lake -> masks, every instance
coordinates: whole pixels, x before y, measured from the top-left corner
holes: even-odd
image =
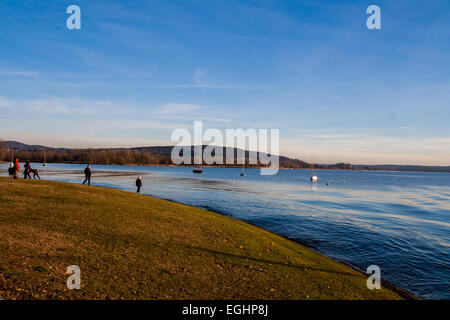
[[[92,184],[97,185],[135,191],[135,181],[138,175],[143,175],[142,193],[216,211],[248,222],[307,245],[329,257],[348,263],[364,270],[370,265],[378,265],[381,269],[382,278],[425,299],[450,299],[450,173],[442,173],[316,170],[320,180],[313,184],[309,181],[311,170],[281,170],[275,176],[261,176],[259,169],[245,169],[246,177],[240,177],[241,168],[204,168],[203,175],[192,174],[192,168],[186,167],[122,166],[93,165]],[[86,165],[48,164],[45,168],[38,164],[32,164],[32,168],[38,168],[43,179],[81,183],[83,179],[82,171]],[[3,177],[9,164],[0,164]]]

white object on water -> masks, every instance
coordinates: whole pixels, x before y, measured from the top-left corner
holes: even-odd
[[[319,180],[317,176],[315,174],[314,165],[312,168],[312,176],[310,178],[311,182],[317,182]]]

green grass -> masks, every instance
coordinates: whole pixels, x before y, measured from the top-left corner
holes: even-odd
[[[399,295],[385,288],[378,290],[367,290],[365,276],[344,265],[331,260],[301,245],[249,224],[205,210],[128,192],[105,188],[46,181],[16,180],[0,179],[0,295],[7,299],[400,299]],[[70,265],[80,265],[82,286],[81,290],[67,290],[65,269]]]

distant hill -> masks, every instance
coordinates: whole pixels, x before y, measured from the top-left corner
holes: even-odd
[[[0,149],[5,149],[14,150],[15,155],[23,159],[40,162],[46,157],[46,161],[50,163],[80,163],[103,164],[131,164],[154,165],[172,165],[171,154],[173,146],[157,146],[122,148],[90,148],[84,149],[62,148],[57,148],[40,145],[30,145],[15,141],[4,141]],[[441,172],[450,172],[450,166],[431,166],[409,165],[354,165],[346,163],[326,164],[311,164],[304,161],[283,156],[279,156],[280,168],[305,169],[309,169],[313,168],[320,169],[355,170],[371,170],[404,171]],[[0,160],[7,161],[10,159],[10,151],[6,150],[0,150]],[[248,164],[249,152],[245,150],[245,157]],[[231,148],[224,148],[224,157],[226,153]],[[191,147],[191,157],[194,153],[194,147]],[[237,148],[233,148],[236,160]],[[239,166],[236,161],[234,166]]]
[[[386,165],[355,165],[353,166],[357,169],[366,170],[374,170],[397,171],[406,171],[427,172],[450,172],[450,166],[434,166],[412,165],[396,165],[388,164]]]
[[[30,145],[26,144],[16,141],[5,141],[6,144],[9,150],[10,149],[22,151],[26,151],[43,150],[64,150],[64,148],[54,148],[41,145]]]
[[[43,161],[44,152],[46,155],[47,162],[80,163],[121,164],[172,164],[171,159],[171,153],[174,146],[154,146],[142,147],[120,148],[91,148],[83,149],[57,148],[40,145],[30,145],[15,141],[5,141],[8,150],[14,150],[19,157],[36,161]],[[303,161],[282,156],[279,156],[280,167],[289,168],[312,168],[312,165]],[[226,147],[223,153],[224,157],[230,151],[234,152],[236,160],[237,151],[242,149]],[[245,157],[248,164],[249,152],[245,150]],[[191,147],[191,158],[194,154],[194,147]],[[236,161],[234,166],[240,166]],[[204,149],[205,145],[201,147]]]

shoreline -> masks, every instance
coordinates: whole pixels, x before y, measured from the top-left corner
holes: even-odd
[[[164,198],[157,197],[152,195],[142,194],[149,197],[153,197],[167,201],[188,206],[207,210],[227,217],[236,220],[246,223],[254,227],[265,231],[285,239],[289,241],[297,243],[302,245],[326,258],[349,267],[363,275],[367,277],[367,273],[359,267],[348,262],[337,258],[330,257],[303,241],[287,237],[276,233],[268,229],[259,226],[249,221],[236,218],[222,212],[209,208],[202,207],[198,207],[179,202]],[[396,293],[403,298],[407,300],[424,300],[417,296],[408,290],[395,285],[386,280],[381,279],[381,285],[386,288]]]
[[[446,174],[450,174],[450,171],[436,171],[414,170],[397,170],[375,169],[368,169],[360,168],[356,169],[334,168],[297,168],[281,167],[277,170],[310,170],[321,171],[337,171],[360,172],[373,172],[396,173],[423,173]],[[185,165],[163,164],[91,164],[91,166],[108,166],[151,167],[179,167],[194,168],[198,167],[205,168],[223,168],[238,169],[242,169],[242,166],[238,165]],[[46,164],[76,165],[88,165],[88,163],[68,162],[48,162]],[[251,166],[244,166],[244,169],[264,169],[267,167]],[[0,163],[11,163],[8,161],[0,161]],[[42,164],[42,162],[30,162],[37,164]]]
[[[37,192],[41,193],[41,191],[37,191],[43,189],[41,188],[47,189],[47,188],[51,187],[54,193],[56,191],[57,193],[61,192],[66,189],[75,191],[76,190],[82,191],[83,193],[87,192],[87,190],[91,189],[91,191],[89,191],[89,194],[97,194],[101,195],[105,194],[116,195],[123,194],[123,196],[118,198],[122,198],[121,199],[117,199],[117,201],[123,201],[127,204],[131,199],[135,199],[137,200],[141,198],[140,202],[144,202],[147,203],[147,202],[152,206],[150,207],[154,207],[153,202],[154,204],[161,203],[165,205],[163,206],[167,206],[167,208],[181,208],[182,212],[183,212],[182,216],[177,215],[179,214],[174,215],[178,218],[175,219],[185,218],[190,219],[191,213],[189,212],[203,212],[205,213],[201,214],[205,219],[209,220],[210,229],[212,226],[213,229],[211,230],[212,232],[215,228],[217,230],[221,230],[218,232],[222,232],[228,230],[229,226],[234,226],[239,228],[234,231],[242,230],[240,232],[242,237],[242,233],[251,243],[259,244],[262,239],[258,240],[253,236],[257,234],[264,237],[265,240],[263,242],[271,241],[276,241],[277,246],[279,244],[283,244],[284,248],[289,248],[290,252],[289,254],[287,252],[285,253],[280,253],[281,255],[282,260],[284,260],[284,255],[288,255],[289,255],[289,258],[290,263],[287,263],[287,261],[281,265],[283,265],[289,266],[292,263],[294,263],[293,268],[299,262],[301,267],[304,264],[305,270],[305,272],[301,271],[297,272],[297,277],[300,277],[300,283],[296,283],[296,287],[301,286],[297,289],[292,288],[289,290],[300,290],[299,294],[300,293],[305,289],[302,289],[304,285],[312,285],[321,292],[319,288],[327,284],[329,280],[326,279],[331,276],[336,271],[331,271],[332,270],[342,270],[339,272],[344,272],[345,268],[349,268],[347,272],[346,270],[346,275],[351,269],[355,272],[355,276],[360,275],[353,279],[360,279],[356,281],[360,282],[360,286],[358,290],[356,287],[347,292],[345,290],[336,294],[341,295],[352,297],[350,296],[356,295],[355,298],[357,297],[361,297],[356,299],[363,299],[363,297],[365,297],[364,299],[366,299],[370,297],[374,297],[379,296],[380,298],[384,296],[385,298],[390,291],[391,293],[396,295],[400,298],[407,299],[413,299],[414,295],[404,295],[402,291],[403,290],[399,290],[395,287],[388,284],[387,286],[385,282],[382,283],[383,288],[387,289],[387,291],[373,290],[368,290],[365,286],[365,279],[367,278],[367,274],[363,273],[359,270],[355,269],[355,268],[335,259],[328,257],[307,245],[304,244],[299,241],[294,240],[277,234],[264,228],[255,225],[246,221],[232,217],[228,215],[209,209],[200,208],[192,206],[191,206],[178,202],[160,198],[145,194],[139,195],[136,196],[134,192],[127,191],[116,188],[109,187],[97,186],[85,187],[87,186],[79,186],[78,183],[59,182],[44,180],[43,179],[42,184],[38,181],[34,181],[31,183],[23,183],[22,180],[19,180],[19,183],[16,184],[17,188],[34,188]],[[324,273],[325,274],[319,273],[321,278],[324,277],[324,279],[318,281],[317,283],[318,279],[314,280],[315,285],[311,284],[308,284],[310,280],[308,280],[310,272],[314,272],[313,270],[321,265],[322,267],[321,269],[325,267],[325,269],[332,268],[329,272],[332,274]],[[274,259],[274,254],[276,254],[277,250],[273,251],[272,248],[269,252],[268,250],[267,253],[263,252],[259,253],[260,256],[262,254],[263,259],[267,260],[269,266],[273,266],[271,267],[267,267],[270,268],[280,268],[275,266],[277,265],[273,265],[270,263],[277,263],[270,261]],[[348,281],[353,281],[351,277],[349,278],[345,276],[340,276],[337,278],[338,280],[344,287],[350,285],[351,288],[351,283]],[[33,214],[27,211],[23,211],[26,215],[31,214],[37,218],[38,220],[38,218],[41,213],[45,215],[48,215],[48,213],[43,212],[38,209],[37,209],[36,213]],[[263,281],[267,281],[268,280],[263,280],[258,277],[262,277],[261,276],[259,272],[257,272],[257,278],[254,279],[260,279],[260,280],[257,281],[262,281],[267,285],[271,286],[274,285],[284,278],[282,278],[276,281],[278,282],[273,283],[270,281],[267,283]],[[316,295],[316,299],[321,299],[321,297],[327,299],[328,296],[325,289],[325,292],[319,293]],[[248,244],[249,249],[253,247],[249,243],[247,244],[241,243],[242,245],[240,247],[241,249],[239,249],[239,242],[238,240],[237,247],[238,245],[237,250],[242,253],[242,246],[243,245],[244,245],[246,249]],[[88,214],[84,211],[79,211],[78,209],[78,212],[83,214],[78,218],[83,220],[79,220],[80,222],[89,223],[91,222],[86,222],[86,220],[82,218],[82,216]],[[51,205],[51,206],[45,211],[50,210],[58,212],[55,214],[59,215],[61,211]],[[97,210],[105,210],[106,208],[103,209],[100,205],[100,207],[95,202],[91,204],[91,206],[93,205],[96,209]],[[6,183],[7,184],[11,184],[11,180],[9,183],[7,179],[0,179],[2,183]],[[284,285],[290,286],[291,281],[287,281],[283,280]],[[174,231],[178,228],[177,225],[174,225],[169,228]],[[258,255],[257,251],[251,250],[248,252],[250,253],[251,251],[252,255]],[[57,220],[52,223],[56,223],[55,228],[60,225],[58,221],[56,221],[60,218],[56,218],[56,219]],[[123,210],[119,215],[121,220],[125,218],[122,218],[122,217],[124,213]],[[154,209],[158,214],[162,214],[160,213],[160,209],[156,208]],[[262,294],[264,297],[266,294],[262,292],[258,293],[260,291],[256,291],[256,294]],[[183,256],[181,252],[180,251],[181,256],[178,254],[175,255],[180,257],[177,259],[181,259]],[[124,268],[127,266],[125,265],[119,265],[118,268]],[[153,235],[151,230],[149,230],[148,229],[149,235],[156,236],[154,235]],[[86,239],[88,241],[92,241],[92,239],[82,237],[82,239]],[[210,270],[214,270],[213,275],[218,270],[214,268]],[[114,213],[110,211],[106,211],[104,212],[108,212],[108,215]],[[102,215],[98,217],[100,217],[104,220],[106,218]],[[127,279],[126,281],[125,279],[124,285],[128,285]],[[69,233],[65,235],[67,236],[71,236],[72,234],[73,233]],[[311,271],[306,272],[306,268],[311,269]],[[5,266],[8,266],[8,264],[5,259]],[[39,185],[43,186],[37,189],[36,189],[38,185]],[[224,227],[226,226],[221,224],[226,223],[227,226],[228,224],[228,227]],[[71,192],[69,193],[75,196],[75,193]],[[99,254],[104,254],[103,251],[100,251]],[[220,266],[224,262],[218,262]],[[306,282],[306,283],[302,285],[301,282],[307,281]],[[34,199],[36,199],[36,201],[39,201],[39,197]],[[187,241],[191,241],[189,237],[188,236]],[[185,227],[183,224],[182,231],[183,229],[184,231]],[[215,256],[217,257],[216,259],[223,256]],[[5,208],[7,213],[8,211],[7,207]],[[216,255],[212,255],[214,256],[210,256],[210,258],[212,258]],[[12,225],[16,226],[16,222]],[[139,268],[138,266],[138,270],[141,270],[140,266]],[[1,271],[0,273],[0,281],[1,279]],[[23,194],[23,191],[18,193]],[[298,262],[297,259],[302,259]],[[251,292],[247,294],[250,294],[249,297],[251,296]],[[168,204],[172,202],[173,205]],[[161,227],[156,226],[157,229]],[[203,257],[204,253],[200,255]],[[246,293],[244,292],[245,293],[240,293],[245,295]],[[9,234],[5,234],[6,237]],[[272,242],[272,246],[275,244]],[[301,249],[302,246],[305,249]],[[221,257],[220,259],[217,261],[221,261]],[[307,260],[310,259],[313,258],[313,260]],[[265,269],[267,266],[265,267],[261,267]],[[39,279],[38,279],[34,281],[39,281]],[[292,299],[294,297],[292,297],[288,299]],[[204,231],[209,230],[208,228]],[[237,286],[235,289],[238,290]],[[209,212],[211,214],[206,214]],[[182,234],[180,235],[184,238]],[[276,239],[281,239],[279,240],[274,240]],[[163,240],[157,240],[159,241],[157,242],[161,241]],[[304,259],[308,259],[304,261],[303,262]],[[324,266],[329,266],[328,268]],[[342,289],[344,288],[340,289],[338,290],[344,290]],[[361,294],[363,295],[361,296],[358,295]],[[320,287],[315,287],[315,286],[319,286]],[[305,297],[303,296],[302,300]],[[126,200],[129,198],[130,200]],[[27,220],[25,222],[29,220],[27,218]],[[105,227],[107,227],[108,228],[106,224]],[[63,227],[65,226],[61,226],[59,227]],[[253,259],[255,258],[251,258],[249,259]],[[331,282],[329,285],[331,286]],[[8,295],[6,298],[8,299]],[[52,229],[49,230],[53,230],[53,227]],[[252,268],[249,269],[253,270]],[[287,256],[286,259],[288,259]],[[364,287],[364,289],[361,288]],[[348,287],[347,290],[349,290]],[[252,293],[255,294],[255,292]],[[149,200],[144,200],[147,199]],[[59,216],[54,216],[57,217]],[[166,250],[168,249],[163,249]],[[301,251],[296,251],[299,250]],[[167,251],[162,251],[165,252]],[[294,253],[297,252],[299,253]],[[261,260],[256,260],[259,261]],[[303,266],[302,268],[303,271]],[[14,270],[16,269],[11,269]],[[1,285],[1,280],[0,283]]]

